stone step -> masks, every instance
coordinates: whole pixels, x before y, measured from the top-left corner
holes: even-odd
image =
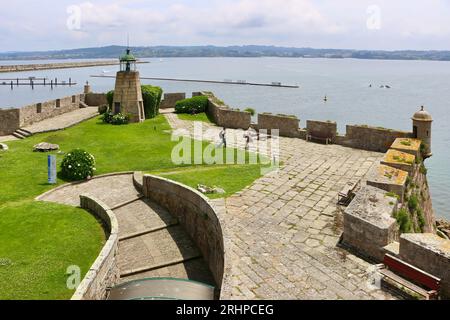
[[[383,248],[384,252],[387,254],[389,254],[395,257],[399,257],[399,253],[400,249],[399,242],[395,241],[384,247]]]
[[[144,196],[139,194],[134,197],[121,203],[114,205],[115,206],[110,209],[113,210],[113,211],[125,206],[126,206],[143,198]]]
[[[32,136],[34,134],[29,131],[25,129],[19,128],[21,129],[16,130],[16,132],[21,134],[22,135],[26,137]]]
[[[26,137],[26,136],[16,131],[17,132],[13,132],[12,135],[17,138],[20,139],[25,139]]]
[[[158,269],[177,264],[200,257],[201,255],[198,249],[181,226],[177,225],[144,235],[119,242],[118,266],[120,271],[121,277],[129,276],[135,274]]]
[[[125,205],[121,206],[113,210],[118,220],[120,228],[119,229],[119,238],[123,240],[129,238],[133,238],[139,235],[148,233],[171,226],[178,223],[178,220],[163,208],[144,198],[140,198]]]
[[[82,108],[88,108],[89,107],[85,102],[81,101],[79,103],[79,107]]]
[[[188,279],[208,284],[214,286],[216,285],[213,277],[206,263],[203,258],[197,258],[168,266],[152,270],[149,270],[138,273],[120,278],[120,283],[123,283],[144,278],[163,278],[170,277],[168,278]]]

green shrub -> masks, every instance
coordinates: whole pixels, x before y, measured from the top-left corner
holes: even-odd
[[[424,175],[427,175],[428,171],[423,162],[420,167],[420,173]]]
[[[243,110],[246,112],[249,112],[253,117],[256,113],[255,109],[251,108],[247,108]]]
[[[114,92],[114,90],[112,90],[106,93],[106,97],[108,104],[111,110],[113,104]]]
[[[61,173],[63,177],[67,179],[72,181],[76,181],[83,180],[94,175],[95,167],[95,159],[92,155],[85,151],[81,149],[75,149],[70,152],[64,156],[61,166]]]
[[[201,113],[206,111],[208,104],[208,97],[204,96],[197,96],[191,98],[178,101],[175,106],[175,112],[178,113],[185,113],[189,114],[194,113]]]
[[[102,115],[108,111],[108,105],[102,105],[98,107],[98,111],[100,115]]]
[[[109,110],[108,110],[102,115],[101,120],[105,123],[111,123],[112,121],[113,115],[114,117],[113,113]]]
[[[159,113],[159,109],[162,97],[163,91],[160,87],[156,87],[149,85],[143,85],[141,87],[143,99],[145,114],[146,119],[150,119],[156,117]]]
[[[411,220],[409,214],[406,210],[402,208],[397,212],[396,217],[397,223],[399,224],[400,230],[402,233],[406,233],[410,231],[411,229]]]
[[[420,207],[417,211],[418,222],[419,224],[420,230],[422,233],[425,225],[425,219],[423,211]]]
[[[419,202],[417,197],[416,195],[412,195],[409,199],[408,202],[408,206],[411,212],[415,211],[417,210],[419,206]]]

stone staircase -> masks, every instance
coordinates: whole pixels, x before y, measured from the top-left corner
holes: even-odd
[[[11,134],[15,137],[19,139],[24,139],[33,135],[33,133],[25,129],[19,128],[21,129],[17,129],[14,133]]]
[[[214,280],[200,252],[176,218],[164,209],[147,199],[137,196],[136,198],[111,208],[119,221],[119,248],[118,263],[120,271],[121,283],[144,278],[165,277],[195,280],[214,285]]]

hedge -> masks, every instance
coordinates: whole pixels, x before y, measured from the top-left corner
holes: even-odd
[[[194,97],[178,101],[175,106],[175,112],[178,113],[187,113],[189,114],[194,112],[197,113],[201,113],[206,111],[208,104],[208,97],[204,96],[197,96],[195,97]]]
[[[156,117],[159,113],[160,102],[161,102],[163,91],[160,87],[156,87],[149,85],[142,85],[141,87],[143,99],[144,108],[145,112],[145,118],[148,119]],[[114,96],[114,89],[105,94],[111,111],[112,109],[113,102]]]
[[[161,101],[163,91],[160,87],[156,87],[149,85],[143,85],[141,87],[144,105],[146,119],[148,119],[156,117],[159,113],[159,109]]]

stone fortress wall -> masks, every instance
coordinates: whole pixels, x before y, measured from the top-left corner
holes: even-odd
[[[43,120],[55,117],[59,115],[90,106],[102,106],[107,105],[106,95],[103,93],[91,93],[90,88],[84,93],[38,103],[32,104],[19,108],[0,109],[0,136],[11,134],[17,130]]]
[[[34,104],[28,105],[21,108],[0,109],[0,135],[7,135],[12,133],[18,129],[46,119],[54,117],[83,107],[85,102],[85,94],[79,94],[62,98]]]

